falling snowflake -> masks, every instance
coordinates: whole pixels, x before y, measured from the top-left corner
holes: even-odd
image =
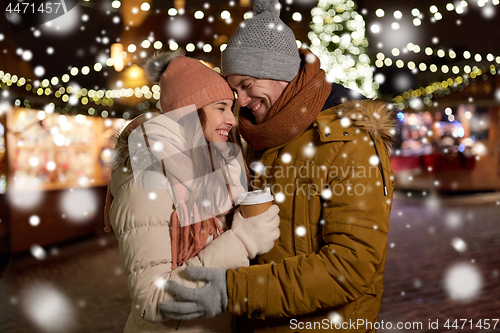
[[[338,323],[342,323],[343,321],[343,319],[341,315],[337,312],[333,312],[329,314],[328,317],[330,321],[331,322],[335,324]]]
[[[332,196],[332,191],[328,188],[327,188],[323,190],[321,194],[322,198],[326,200],[330,199]]]
[[[34,191],[24,192],[12,191],[9,195],[9,200],[12,205],[18,208],[25,210],[31,209],[36,207],[41,201],[43,197],[43,191]],[[30,182],[26,182],[26,186],[30,186]]]
[[[73,105],[73,106],[78,104],[79,100],[75,95],[72,95],[69,99],[68,103],[71,105]]]
[[[157,288],[163,290],[165,287],[167,282],[164,278],[160,277],[161,278],[156,279],[154,283]]]
[[[281,193],[276,193],[275,195],[275,199],[277,203],[280,203],[284,201],[285,200],[285,196],[284,194],[280,192]]]
[[[50,250],[50,254],[53,256],[55,256],[59,255],[59,249],[55,247]]]
[[[469,301],[479,295],[483,284],[483,278],[477,267],[468,263],[458,263],[448,268],[444,278],[444,287],[450,299],[461,301]]]
[[[250,166],[252,170],[258,174],[262,173],[265,169],[265,165],[259,162],[252,162]]]
[[[39,77],[41,77],[45,74],[45,70],[44,67],[40,66],[38,66],[34,68],[34,74]]]
[[[383,84],[385,81],[385,76],[381,73],[377,73],[374,77],[375,82],[377,82],[379,84]]]
[[[495,15],[495,8],[493,6],[489,5],[484,7],[483,6],[482,13],[483,17],[487,19],[493,18]]]
[[[288,153],[284,153],[281,157],[282,162],[285,163],[290,163],[292,159],[292,156]]]
[[[308,55],[307,53],[305,60],[307,60],[305,61],[309,63],[313,63],[315,62],[317,58],[314,54],[310,53]]]
[[[462,224],[463,220],[462,221],[462,216],[460,213],[456,212],[453,211],[448,213],[445,218],[445,223],[447,227],[451,229],[455,229],[459,228]]]
[[[29,221],[30,225],[34,226],[38,226],[40,224],[40,220],[39,216],[35,215],[32,215],[29,219]]]
[[[91,216],[96,212],[97,206],[97,200],[94,193],[89,189],[81,189],[75,190],[71,189],[63,193],[60,203],[60,206],[62,211],[67,214],[71,221],[78,222],[82,222],[89,221]]]
[[[314,155],[315,151],[315,149],[312,143],[309,143],[304,149],[304,155],[308,157],[310,157]]]
[[[453,248],[459,252],[465,252],[467,249],[467,244],[460,238],[457,237],[452,240],[452,244]]]
[[[306,232],[306,228],[302,226],[300,226],[296,228],[295,232],[297,236],[301,237],[305,236]]]
[[[29,50],[24,50],[22,53],[22,59],[25,61],[30,61],[32,59],[33,55],[33,53]]]
[[[73,308],[68,299],[56,288],[49,284],[35,283],[24,290],[21,302],[23,310],[29,319],[40,329],[47,332],[61,333],[71,331],[75,321],[75,316]]]
[[[37,259],[40,260],[44,260],[46,257],[46,253],[44,249],[41,246],[37,245],[33,245],[30,249],[31,254]]]
[[[340,121],[340,125],[345,128],[349,127],[351,124],[351,120],[347,117],[342,117]]]
[[[167,23],[166,27],[168,36],[171,36],[176,39],[183,39],[190,35],[191,29],[191,25],[187,19],[179,17],[176,17],[175,19],[171,21],[167,21]]]
[[[375,166],[379,164],[379,159],[376,155],[372,155],[369,159],[369,161],[370,165],[371,165]]]

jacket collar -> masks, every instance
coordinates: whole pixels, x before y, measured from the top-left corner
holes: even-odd
[[[354,135],[361,130],[368,132],[375,140],[381,139],[386,147],[390,147],[393,141],[395,119],[387,103],[377,100],[367,100],[358,101],[349,101],[321,112],[312,125],[317,127],[320,134],[320,137],[323,142],[338,141],[348,141],[352,140]]]

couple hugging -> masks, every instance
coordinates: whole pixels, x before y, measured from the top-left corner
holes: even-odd
[[[144,65],[150,78],[160,84],[161,114],[146,113],[132,120],[118,137],[112,177],[108,192],[105,215],[107,232],[113,230],[117,238],[132,300],[131,312],[124,332],[273,332],[320,331],[325,323],[363,321],[374,324],[380,309],[387,249],[387,237],[393,190],[393,181],[388,152],[394,120],[387,104],[381,101],[367,100],[340,85],[328,82],[317,57],[308,50],[298,50],[293,32],[280,20],[277,0],[256,0],[253,16],[242,23],[222,54],[222,76],[196,60],[177,53],[160,53]],[[252,217],[243,217],[238,206],[246,191],[271,188],[276,203],[262,213]],[[277,166],[298,169],[307,165],[322,168],[376,168],[377,172],[369,177],[355,178],[354,172],[336,176],[327,172],[304,175],[291,172],[285,177],[272,177]],[[235,92],[240,109],[237,121],[233,113]],[[358,327],[355,332],[371,332],[372,328]],[[342,325],[332,326],[334,330],[348,332]],[[310,189],[309,194],[298,189],[305,185]]]

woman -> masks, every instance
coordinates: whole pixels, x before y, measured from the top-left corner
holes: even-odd
[[[222,215],[238,203],[237,195],[246,189],[245,169],[238,146],[231,143],[236,123],[232,110],[234,94],[221,76],[198,61],[175,53],[162,53],[149,60],[145,67],[150,77],[161,86],[160,102],[162,114],[145,114],[134,119],[119,135],[116,146],[116,156],[104,218],[109,219],[105,230],[113,230],[117,238],[132,300],[132,310],[125,327],[125,332],[165,332],[174,331],[205,332],[232,332],[231,315],[223,313],[213,318],[188,321],[168,320],[160,313],[159,302],[173,299],[164,289],[165,282],[172,280],[187,287],[200,287],[204,285],[187,278],[184,272],[185,266],[200,265],[229,269],[248,265],[250,259],[271,249],[279,234],[279,221],[277,205],[257,217],[244,219],[236,209],[230,230]]]

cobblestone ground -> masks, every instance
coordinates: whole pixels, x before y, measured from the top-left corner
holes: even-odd
[[[395,200],[390,220],[389,249],[384,284],[384,296],[379,321],[392,322],[393,329],[380,329],[379,332],[451,332],[455,331],[468,332],[500,332],[500,207],[497,201],[471,204],[467,204],[467,200],[441,200],[429,199],[410,203],[406,201]],[[398,330],[394,327],[399,322],[408,325],[416,323],[423,323],[421,329],[408,329]],[[489,319],[490,329],[476,327],[480,320],[482,325],[485,319]],[[438,323],[437,329],[429,329],[429,322]],[[498,319],[498,324],[493,328],[491,319]],[[451,327],[456,319],[458,328]],[[449,318],[450,328],[444,326]]]
[[[495,322],[491,319],[500,319],[500,208],[495,201],[467,204],[468,201],[400,200],[394,202],[389,239],[389,250],[385,276],[385,288],[379,323],[385,326],[378,332],[500,332],[500,321],[494,329],[482,330],[475,327],[479,320],[490,319],[489,323],[492,327]],[[112,234],[92,238],[53,248],[47,248],[47,258],[40,261],[27,254],[14,256],[0,283],[0,333],[64,332],[99,332],[114,333],[122,332],[130,307],[126,281],[121,265],[116,242]],[[408,325],[423,324],[410,329],[396,329],[398,322]],[[51,297],[36,297],[36,292],[53,290]],[[438,324],[437,329],[429,329],[429,321]],[[443,326],[449,318],[451,322],[449,330]],[[456,318],[458,329],[451,326]],[[387,329],[388,323],[393,324],[392,329]]]

